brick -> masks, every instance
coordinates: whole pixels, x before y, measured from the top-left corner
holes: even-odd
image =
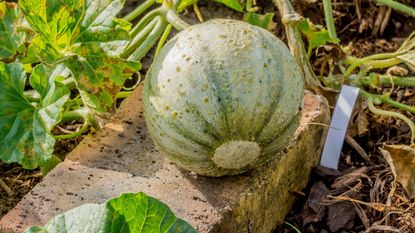
[[[166,203],[179,216],[197,228],[198,232],[235,232],[242,233],[246,232],[265,233],[271,232],[278,224],[282,223],[294,200],[293,191],[300,191],[306,186],[311,168],[319,163],[322,142],[327,128],[321,124],[328,124],[329,118],[328,103],[321,97],[306,92],[301,123],[294,140],[282,156],[272,160],[266,164],[241,175],[217,178],[203,177],[180,169],[160,154],[147,134],[142,111],[141,93],[142,87],[139,87],[126,99],[113,119],[101,130],[85,138],[77,148],[68,155],[66,160],[54,169],[9,213],[0,222],[0,227],[18,232],[33,224],[43,225],[53,216],[85,203],[100,203],[109,198],[117,196],[124,192],[137,192],[142,191]]]

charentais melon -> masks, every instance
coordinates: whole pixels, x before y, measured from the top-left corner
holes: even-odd
[[[184,29],[168,42],[155,59],[146,77],[143,97],[146,123],[151,137],[161,152],[171,160],[181,167],[201,175],[216,176],[239,174],[259,165],[278,155],[289,143],[299,124],[301,103],[303,95],[303,85],[299,67],[287,47],[270,32],[244,22],[235,20],[216,19]]]

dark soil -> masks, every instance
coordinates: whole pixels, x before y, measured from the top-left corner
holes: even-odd
[[[392,118],[376,116],[369,112],[365,100],[360,100],[355,109],[341,156],[339,171],[330,170],[320,167],[314,170],[307,188],[297,195],[297,200],[293,208],[286,218],[286,223],[279,226],[275,232],[388,232],[415,232],[415,202],[408,195],[401,185],[395,181],[390,169],[379,149],[384,144],[410,144],[410,130],[404,122]],[[415,20],[370,1],[356,0],[336,0],[333,4],[336,27],[342,45],[348,45],[353,55],[359,57],[377,53],[395,51],[407,36],[415,30]],[[0,162],[0,218],[18,203],[23,196],[32,189],[35,184],[41,181],[42,176],[39,170],[28,171],[15,164],[8,165]],[[321,1],[295,0],[294,5],[297,11],[317,24],[325,25],[322,5]],[[221,5],[202,0],[198,3],[203,16],[207,19],[217,16],[239,18],[243,16],[225,8]],[[379,93],[392,92],[390,97],[411,105],[415,104],[414,90],[410,88],[386,88],[372,88],[371,92]],[[313,67],[318,75],[327,75],[328,71],[321,62],[337,55],[329,51],[320,51],[312,56]],[[55,152],[60,158],[73,149],[82,138],[61,141],[56,145]],[[276,10],[271,1],[257,0],[261,7],[259,12],[272,12]],[[276,18],[277,25],[273,31],[281,39],[285,39],[283,27],[277,15]],[[197,22],[194,12],[191,9],[185,12],[185,19],[193,23]],[[415,7],[415,1],[401,0],[399,1]],[[151,55],[143,62],[146,69],[151,62]],[[138,1],[127,1],[128,8],[136,5]],[[415,116],[403,111],[401,112],[415,121]],[[69,130],[73,130],[74,126],[64,126]],[[387,105],[378,107],[388,109]]]

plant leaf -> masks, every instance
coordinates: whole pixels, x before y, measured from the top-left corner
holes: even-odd
[[[128,61],[124,60],[119,57],[130,39],[128,32],[131,24],[126,21],[115,17],[123,6],[125,0],[64,0],[60,1],[52,0],[21,0],[20,3],[31,25],[39,35],[31,41],[34,52],[47,63],[64,63],[71,71],[85,105],[98,115],[102,115],[106,112],[114,109],[115,98],[126,79],[130,78],[133,73],[141,68],[140,62]]]
[[[408,193],[411,198],[415,197],[415,149],[410,146],[406,145],[385,145],[383,149],[381,148],[379,149],[389,164],[391,168],[393,174],[398,182],[401,183],[404,188]]]
[[[177,9],[177,12],[181,12],[183,10],[187,7],[195,3],[197,3],[198,0],[182,0],[179,5]]]
[[[415,50],[411,50],[397,56],[397,58],[398,58],[407,64],[413,70],[415,70]]]
[[[15,60],[12,58],[18,54],[16,53],[23,53],[26,48],[25,43],[31,39],[33,33],[30,28],[21,11],[16,3],[5,2],[3,0],[0,4],[0,61],[5,61],[6,59],[10,59]]]
[[[276,24],[273,21],[274,13],[266,13],[265,15],[261,14],[253,13],[254,12],[249,12],[244,15],[244,21],[245,21],[253,25],[263,28],[267,30],[270,30],[274,28]]]
[[[77,233],[103,232],[112,233],[124,232],[143,233],[149,232],[158,233],[196,233],[195,229],[183,220],[176,217],[168,206],[154,198],[148,196],[141,192],[136,194],[130,193],[123,194],[116,198],[111,199],[103,204],[86,204],[68,211],[53,218],[43,227],[35,226],[27,229],[24,233],[56,232]]]
[[[338,43],[341,41],[337,38],[331,38],[327,30],[321,26],[312,24],[309,19],[303,19],[298,23],[298,27],[300,31],[304,34],[307,39],[308,43],[308,49],[307,54],[309,58],[311,55],[312,50],[320,46],[327,44],[329,42],[334,43]]]
[[[230,8],[239,12],[243,12],[244,8],[244,6],[237,0],[213,0],[220,3],[221,3]]]
[[[52,156],[55,141],[50,131],[61,120],[61,109],[69,97],[69,90],[62,84],[55,81],[53,76],[49,76],[50,72],[45,66],[41,65],[36,66],[30,78],[30,82],[35,90],[40,94],[40,102],[36,104],[31,103],[24,97],[24,88],[26,80],[26,75],[22,65],[18,63],[5,64],[0,62],[0,103],[0,144],[0,159],[7,163],[16,162],[22,164],[24,168],[31,169],[37,167],[37,165],[46,163]]]

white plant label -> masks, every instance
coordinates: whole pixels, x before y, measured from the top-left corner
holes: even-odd
[[[337,169],[342,148],[350,119],[355,103],[359,94],[359,88],[343,85],[336,104],[333,115],[330,125],[322,154],[320,165],[333,169]]]

